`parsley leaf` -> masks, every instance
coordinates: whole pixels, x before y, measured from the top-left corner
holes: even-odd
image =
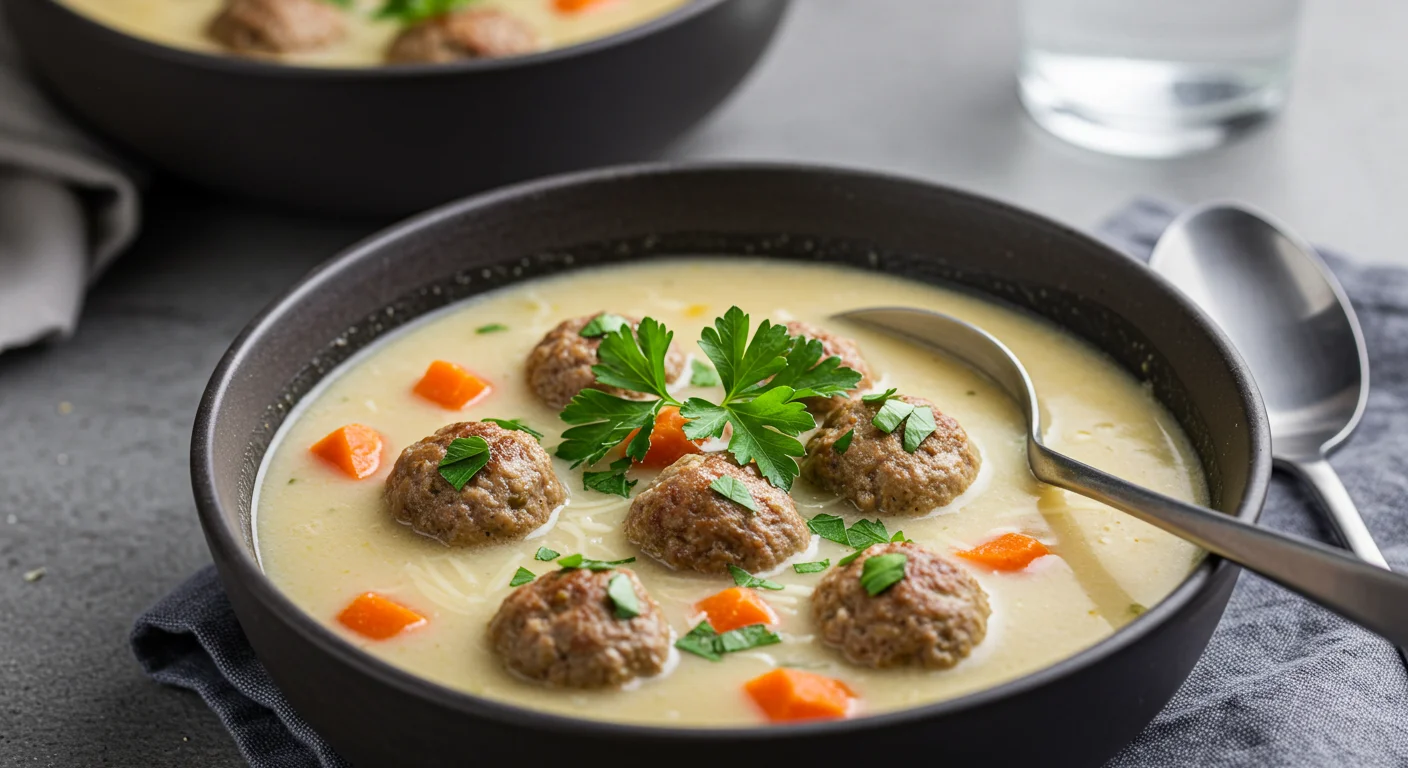
[[[468,438],[453,438],[438,466],[440,475],[457,491],[461,491],[466,484],[487,464],[491,457],[490,447],[483,437],[475,435]]]
[[[851,429],[833,443],[833,448],[837,454],[844,454],[849,448],[854,437],[854,429]]]
[[[914,453],[922,442],[937,430],[932,408],[925,406],[915,407],[905,422],[903,438],[903,449],[909,453]]]
[[[860,557],[860,555],[870,546],[868,545],[865,547],[857,550],[837,561],[836,565],[839,567],[843,567],[850,564]]]
[[[597,571],[609,570],[617,566],[635,562],[635,556],[615,561],[605,561],[590,559],[579,553],[562,557],[557,561],[560,567],[565,570],[582,569]]]
[[[737,478],[731,475],[722,475],[711,482],[709,487],[718,494],[744,507],[755,514],[759,511],[759,507],[745,484]]]
[[[827,569],[830,565],[829,559],[825,559],[821,561],[801,563],[797,563],[793,565],[794,571],[799,574],[805,574],[821,572]]]
[[[755,624],[732,630],[721,635],[717,633],[707,621],[702,621],[674,644],[676,648],[702,657],[712,661],[720,661],[723,654],[746,650],[757,647],[781,643],[781,637],[762,624]]]
[[[505,429],[525,432],[536,439],[541,440],[544,436],[544,434],[528,426],[519,419],[510,419],[487,418],[480,420],[483,422],[493,423]]]
[[[534,559],[540,561],[553,561],[561,555],[559,553],[545,546],[539,548],[535,554]]]
[[[750,318],[737,306],[731,308],[710,327],[703,328],[699,345],[713,363],[726,392],[725,402],[733,399],[754,385],[774,375],[786,366],[787,362],[783,356],[792,343],[785,326],[771,324],[767,319],[760,323],[751,341],[747,337]]]
[[[904,568],[907,561],[907,555],[899,552],[893,552],[868,558],[863,565],[860,581],[862,585],[871,596],[878,595],[904,578],[905,574]]]
[[[902,530],[899,530],[888,540],[892,543],[909,543],[913,540],[907,538]]]
[[[619,315],[603,312],[590,320],[579,332],[580,337],[591,338],[600,337],[630,325],[629,321]]]
[[[486,334],[508,330],[508,326],[501,323],[490,323],[476,328],[475,333],[478,334]]]
[[[393,18],[407,24],[411,24],[429,18],[451,12],[474,1],[475,0],[387,0],[374,16],[381,19]]]
[[[584,463],[595,464],[636,430],[646,433],[653,429],[654,420],[661,401],[647,401],[629,400],[594,389],[587,388],[578,393],[561,413],[562,420],[575,426],[562,433],[564,440],[555,450],[556,456],[573,462],[574,468]]]
[[[728,449],[740,465],[756,462],[761,473],[776,487],[789,491],[800,470],[794,458],[806,455],[804,446],[793,436],[815,426],[815,422],[802,403],[791,400],[792,390],[784,386],[768,390],[750,400],[734,402],[727,407],[727,422],[734,428]],[[697,399],[693,399],[681,409],[681,415],[688,419]]]
[[[592,368],[598,383],[631,391],[649,394],[673,402],[667,387],[665,368],[666,353],[674,335],[653,318],[644,318],[633,333],[628,323],[604,335],[597,351],[600,362]]]
[[[516,587],[532,582],[536,579],[536,575],[531,571],[523,567],[519,567],[510,581],[509,586]]]
[[[690,385],[698,387],[718,386],[722,383],[717,372],[708,365],[697,359],[691,359],[691,374]]]
[[[795,338],[786,358],[786,366],[770,380],[769,386],[787,386],[793,388],[795,399],[843,395],[858,385],[862,376],[859,372],[843,367],[841,358],[833,355],[823,359],[824,347],[821,341],[800,336]]]
[[[807,522],[809,530],[825,539],[844,545],[850,545],[846,534],[846,526],[844,521],[841,517],[824,513],[820,513]]]
[[[897,395],[897,388],[890,388],[883,392],[867,394],[862,396],[862,401],[869,403],[877,402],[882,404]]]
[[[903,421],[909,417],[914,410],[914,406],[902,400],[896,399],[887,399],[883,404],[872,420],[872,424],[881,431],[887,434],[892,433]]]
[[[612,463],[607,471],[589,472],[583,472],[584,489],[593,490],[603,493],[629,498],[629,492],[639,481],[626,479],[626,473],[631,464],[631,458],[624,458]]]
[[[784,587],[772,581],[753,576],[746,571],[734,565],[730,564],[728,568],[737,586],[748,588],[759,588],[771,590],[782,590]]]
[[[639,616],[641,612],[639,600],[630,577],[623,573],[618,573],[608,581],[607,593],[614,606],[616,619],[629,619]]]
[[[873,521],[863,519],[856,522],[847,532],[848,545],[858,549],[862,549],[873,544],[882,544],[890,541],[890,535],[883,523],[878,518]]]

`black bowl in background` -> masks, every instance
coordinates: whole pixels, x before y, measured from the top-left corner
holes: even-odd
[[[443,207],[365,241],[316,270],[252,322],[221,361],[202,400],[193,437],[192,472],[202,524],[228,594],[252,645],[293,706],[346,757],[361,765],[460,766],[476,758],[541,756],[622,764],[690,764],[689,756],[730,754],[752,765],[814,765],[927,753],[946,765],[1094,765],[1127,743],[1159,710],[1194,667],[1223,611],[1239,569],[1210,557],[1168,598],[1103,642],[1034,674],[954,700],[843,722],[768,728],[696,729],[623,725],[543,714],[455,692],[366,655],[294,606],[260,571],[251,551],[249,525],[252,481],[271,438],[293,403],[339,362],[396,326],[454,300],[537,276],[637,258],[707,253],[840,263],[968,289],[1043,316],[1097,346],[1148,383],[1189,433],[1209,478],[1214,508],[1252,521],[1261,508],[1271,467],[1267,421],[1247,371],[1226,340],[1188,301],[1144,266],[1093,239],[1006,205],[942,187],[860,172],[791,166],[698,165],[607,170],[529,183]]]
[[[296,66],[187,51],[148,42],[108,28],[52,0],[5,0],[5,9],[23,54],[59,101],[97,131],[166,172],[227,192],[324,213],[403,216],[475,191],[531,177],[607,163],[648,159],[707,115],[739,84],[761,57],[783,17],[788,0],[696,0],[660,18],[609,37],[535,55],[449,64],[337,69]]]

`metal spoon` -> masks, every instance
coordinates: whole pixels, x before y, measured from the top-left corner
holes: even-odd
[[[1309,244],[1254,210],[1231,204],[1210,204],[1187,211],[1169,226],[1155,248],[1149,265],[1174,283],[1217,322],[1245,359],[1262,394],[1269,417],[1275,465],[1301,478],[1313,491],[1342,541],[1363,560],[1385,568],[1389,567],[1344,486],[1324,457],[1346,439],[1360,420],[1368,395],[1368,360],[1357,317],[1339,284]]]
[[[1032,473],[1040,480],[1112,506],[1244,566],[1401,645],[1408,643],[1408,578],[1367,563],[1335,548],[1246,523],[1239,519],[1159,494],[1104,472],[1048,448],[1042,441],[1043,428],[1035,388],[1021,363],[1000,341],[976,327],[941,313],[909,308],[871,308],[842,313],[839,317],[953,356],[991,378],[1022,406],[1027,425],[1027,456]]]

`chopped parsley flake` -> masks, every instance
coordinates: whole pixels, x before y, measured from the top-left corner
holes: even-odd
[[[826,570],[830,565],[829,559],[825,559],[821,561],[801,563],[794,564],[793,568],[796,573],[801,574],[817,573]]]
[[[544,434],[528,426],[521,419],[510,419],[486,418],[481,420],[482,422],[493,423],[505,429],[515,431],[521,431],[539,440],[544,437]]]
[[[721,475],[712,482],[709,487],[718,494],[744,507],[753,513],[757,513],[759,508],[746,485],[742,481],[731,475]]]
[[[718,386],[721,382],[718,373],[711,367],[707,364],[697,359],[691,359],[691,374],[690,385],[698,387],[703,387]]]
[[[925,406],[916,406],[904,424],[903,445],[904,450],[909,453],[914,453],[922,442],[930,435],[936,431],[936,423],[932,408]]]
[[[874,426],[886,434],[892,434],[902,423],[904,427],[902,443],[903,449],[909,453],[914,453],[925,439],[936,431],[937,426],[932,408],[928,406],[915,406],[896,397],[896,389],[892,388],[881,393],[862,396],[863,401],[873,403],[877,402],[882,405],[871,421]]]
[[[894,552],[868,558],[863,565],[860,581],[862,585],[871,596],[877,596],[904,578],[905,574],[904,568],[908,558],[906,554],[899,552]]]
[[[890,434],[908,418],[914,410],[914,406],[902,400],[896,399],[887,399],[882,405],[872,420],[872,424],[878,429],[886,434]]]
[[[505,331],[508,330],[508,326],[500,323],[492,323],[478,327],[475,331],[476,334],[486,334]]]
[[[604,471],[588,471],[583,473],[584,488],[602,493],[628,498],[631,490],[639,481],[626,479],[626,473],[631,465],[631,458],[622,458],[609,465],[609,469]]]
[[[510,581],[509,586],[516,587],[529,583],[535,580],[536,576],[533,572],[523,567],[519,567]]]
[[[783,590],[783,586],[772,581],[751,575],[745,570],[731,564],[727,567],[737,586],[748,588],[759,588],[771,590]]]
[[[560,555],[559,553],[545,546],[541,546],[535,554],[534,559],[540,561],[551,561],[557,559]]]
[[[406,24],[412,24],[429,18],[444,15],[475,1],[473,0],[386,0],[380,9],[375,13],[375,17],[381,19],[394,19]],[[350,8],[350,0],[332,0],[334,4]]]
[[[854,437],[854,429],[851,429],[833,443],[833,448],[837,454],[845,454],[849,448]]]
[[[615,332],[624,327],[629,327],[630,322],[620,315],[608,313],[602,313],[593,318],[579,331],[579,335],[586,338],[602,337]]]
[[[890,536],[883,523],[878,518],[873,521],[863,519],[856,522],[847,532],[847,543],[854,548],[863,549],[874,544],[881,544],[889,542]]]
[[[478,435],[467,438],[454,438],[446,450],[445,455],[439,463],[439,474],[457,491],[461,491],[466,484],[487,464],[491,457],[491,450],[486,440]]]
[[[1128,610],[1131,615],[1137,616],[1141,615],[1148,610],[1147,607],[1139,603],[1131,603]]]
[[[849,545],[845,522],[841,517],[824,513],[821,513],[812,518],[808,523],[809,530],[825,539],[844,545]]]
[[[635,562],[635,556],[615,561],[605,561],[590,559],[579,553],[561,557],[557,562],[560,567],[565,570],[582,569],[596,571],[609,570],[617,566]]]
[[[762,624],[755,624],[732,630],[721,635],[717,633],[707,621],[702,621],[674,644],[676,648],[702,657],[712,661],[719,661],[724,654],[746,650],[757,647],[781,643],[781,638]]]
[[[607,593],[615,608],[615,616],[619,619],[629,619],[639,616],[641,612],[639,600],[630,577],[623,573],[618,573],[608,581]]]

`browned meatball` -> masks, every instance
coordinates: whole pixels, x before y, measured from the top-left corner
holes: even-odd
[[[873,387],[872,373],[860,351],[859,346],[852,339],[834,334],[809,323],[798,321],[792,321],[785,324],[789,334],[821,341],[823,348],[823,360],[832,356],[840,357],[842,366],[859,372],[861,376],[859,384],[850,392],[865,391]],[[811,413],[821,420],[845,402],[847,398],[837,397],[810,398],[803,401]]]
[[[343,13],[326,0],[228,0],[223,9],[214,19],[209,28],[209,36],[235,52],[274,54],[315,50],[341,39],[346,33]]]
[[[843,401],[808,442],[801,474],[816,485],[849,499],[863,513],[912,516],[925,514],[952,501],[972,484],[981,467],[981,458],[958,421],[939,412],[930,401],[918,397],[899,396],[906,403],[933,408],[936,430],[911,453],[904,451],[902,440],[904,425],[887,435],[871,423],[881,405],[856,399]],[[855,434],[845,453],[835,451],[835,443],[853,429]]]
[[[527,54],[539,50],[540,43],[532,27],[516,16],[494,9],[467,9],[430,18],[407,28],[396,37],[387,52],[387,60],[392,63],[445,63],[465,59],[502,57]]]
[[[594,388],[622,397],[634,398],[639,396],[616,388],[598,385],[592,367],[599,362],[597,351],[602,337],[587,338],[580,335],[580,331],[601,312],[563,321],[548,333],[530,352],[526,365],[526,374],[529,385],[541,400],[551,408],[561,410],[581,389]],[[673,344],[665,358],[665,371],[668,382],[677,379],[684,369],[685,357]],[[639,326],[639,318],[627,318],[635,328]]]
[[[386,481],[384,495],[392,515],[418,532],[452,546],[469,546],[519,539],[546,523],[553,511],[567,499],[566,491],[554,473],[549,455],[534,438],[522,431],[504,429],[492,423],[466,422],[449,425],[403,450]],[[459,492],[439,473],[439,464],[453,439],[473,436],[483,437],[490,447],[490,459]]]
[[[544,575],[512,592],[504,601],[487,628],[493,648],[508,669],[530,679],[561,687],[596,688],[621,685],[637,678],[661,673],[670,652],[671,631],[659,608],[633,573],[623,570],[561,570]],[[638,599],[640,615],[628,619],[618,618],[607,587],[617,574],[628,578]]]
[[[932,669],[948,669],[969,654],[985,637],[990,609],[985,591],[968,572],[943,557],[913,543],[893,543],[873,546],[850,564],[834,569],[821,579],[812,596],[812,616],[824,644],[839,650],[850,663],[876,668],[914,665]],[[907,556],[902,579],[877,595],[870,595],[860,580],[866,559],[898,551]]]
[[[724,573],[731,564],[752,573],[769,570],[808,546],[811,536],[790,495],[766,482],[751,464],[745,469],[718,454],[686,455],[661,472],[653,484],[634,498],[622,528],[628,539],[645,553],[677,569],[693,570],[704,573]],[[756,513],[714,491],[709,484],[725,474],[743,481],[759,509]]]

